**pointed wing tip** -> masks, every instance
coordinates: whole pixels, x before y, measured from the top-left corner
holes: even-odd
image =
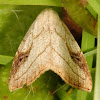
[[[23,85],[21,83],[20,85],[16,84],[16,82],[12,79],[13,80],[9,80],[8,84],[10,92],[11,92],[18,89],[23,87]]]
[[[92,91],[92,80],[90,76],[89,79],[90,80],[86,80],[84,86],[83,84],[82,88],[79,88],[85,91],[90,92]]]
[[[9,87],[10,92],[14,91],[15,89]]]
[[[92,91],[92,80],[91,75],[90,75],[88,83],[88,87],[87,85],[88,89],[87,91],[90,92]]]
[[[10,92],[11,92],[18,89],[22,88],[23,86],[18,87],[14,86],[10,86],[9,84],[9,88]]]
[[[92,80],[90,79],[87,84],[87,81],[85,85],[87,87],[79,88],[85,91],[90,92],[92,91]]]
[[[11,93],[13,91],[16,90],[16,87],[13,87],[9,85],[9,89]]]
[[[92,85],[90,85],[88,89],[88,92],[91,92],[92,90]]]
[[[85,86],[76,86],[72,85],[74,86],[70,85],[74,88],[78,88],[76,89],[82,90],[87,92],[91,92],[92,91],[92,87],[91,83],[88,87],[87,85]]]
[[[91,85],[84,87],[86,86],[78,86],[70,85],[74,88],[78,88],[77,89],[89,92],[93,91],[92,90],[92,85],[90,84]]]
[[[90,92],[92,91],[92,87],[90,86],[90,87],[86,89],[82,89],[85,91]]]

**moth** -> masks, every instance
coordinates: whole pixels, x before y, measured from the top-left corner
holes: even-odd
[[[88,66],[85,59],[83,54],[80,48],[74,38],[71,34],[67,27],[61,20],[58,15],[54,10],[50,9],[45,9],[40,13],[29,29],[22,41],[15,55],[12,65],[9,78],[9,83],[8,81],[10,91],[12,91],[23,87],[24,84],[29,85],[37,79],[40,75],[49,70],[51,70],[53,71],[61,77],[65,82],[65,83],[70,85],[75,88],[76,88],[90,92],[92,89],[92,81],[91,76],[89,71]]]

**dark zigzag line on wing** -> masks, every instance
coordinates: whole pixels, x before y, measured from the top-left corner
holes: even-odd
[[[43,32],[44,30],[44,26],[42,30],[38,35],[37,35],[34,37],[32,38],[34,39],[38,38]],[[61,38],[62,38],[63,42],[64,41],[66,40],[56,31],[56,28],[54,28],[55,33]]]
[[[32,38],[34,39],[38,38],[43,32],[44,30],[44,26],[43,28],[39,34]]]
[[[52,47],[53,50],[65,61],[69,66],[74,73],[82,79],[85,80],[85,79],[81,77],[76,73],[74,71],[69,64],[65,59],[66,58],[64,58]]]
[[[80,88],[84,89],[89,90],[91,89],[84,87],[86,86],[79,86],[79,84],[74,84],[69,82],[66,77],[63,76],[62,73],[61,73],[56,69],[58,72],[59,73],[64,77],[62,78],[61,76],[62,80],[64,78],[66,81],[67,79],[67,83],[65,80],[65,83],[70,84],[70,85],[75,87],[76,88],[82,89]]]
[[[31,64],[30,67],[32,65],[35,60],[42,54],[50,44],[49,42],[49,45],[47,45],[43,51],[43,52],[41,52]],[[62,38],[63,41],[65,41],[63,37],[59,35],[56,31],[56,29],[54,29],[56,34],[61,38]],[[64,59],[60,54],[58,55],[69,65],[67,61],[65,60]],[[44,29],[40,32],[41,33],[37,35],[34,39],[40,36],[40,34],[43,34],[41,32],[45,29],[43,28]],[[74,73],[80,77],[79,75],[75,73],[71,67],[70,67]],[[29,67],[27,70],[27,71],[22,74],[22,76],[28,71]],[[21,76],[18,78],[14,80],[18,80]],[[55,50],[54,47],[53,49]],[[58,54],[57,51],[56,53]]]
[[[56,31],[56,28],[54,28],[56,34],[61,38],[62,38],[63,42],[64,41],[66,40]]]
[[[23,76],[28,70],[32,65],[37,58],[44,53],[44,52],[49,45],[50,47],[50,42],[40,54],[38,54],[38,55],[30,65],[26,71],[19,77],[16,79],[14,80],[17,80]]]

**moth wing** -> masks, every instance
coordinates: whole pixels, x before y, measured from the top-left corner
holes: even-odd
[[[51,67],[51,71],[52,70],[56,73],[68,84],[75,88],[81,89],[86,91],[90,92],[92,88],[92,81],[91,76],[89,71],[88,66],[85,59],[83,54],[80,48],[74,38],[71,34],[68,29],[65,25],[61,20],[56,18],[57,21],[58,19],[59,24],[57,25],[55,24],[55,31],[52,33],[55,33],[51,36],[52,38],[52,52],[53,60],[52,58],[53,63],[53,67]],[[58,26],[59,26],[58,28],[56,27]]]
[[[50,40],[50,38],[49,33],[47,29],[44,29],[44,22],[46,26],[46,23],[48,18],[45,18],[49,16],[42,17],[44,16],[44,15],[43,11],[37,18],[33,24],[31,26],[29,30],[26,34],[19,47],[18,50],[15,55],[15,58],[14,58],[10,73],[9,80],[9,87],[10,91],[12,91],[16,89],[20,88],[26,83],[28,85],[30,84],[43,73],[48,70],[50,65],[49,66],[48,62],[50,58],[48,53],[50,50],[49,44]],[[41,21],[42,20],[44,21]]]
[[[87,63],[81,50],[76,41],[72,35],[73,34],[69,34],[71,33],[69,32],[67,27],[65,25],[66,32],[67,30],[66,39],[66,44],[69,50],[69,52],[71,56],[72,60],[76,63],[76,65],[80,66],[78,68],[78,73],[80,77],[81,75],[81,77],[84,76],[83,80],[80,82],[80,78],[79,77],[79,81],[78,88],[80,88],[89,92],[92,90],[92,80],[91,76]]]

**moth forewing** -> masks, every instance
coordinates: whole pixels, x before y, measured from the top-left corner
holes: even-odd
[[[15,56],[12,66],[9,78],[9,87],[10,91],[12,91],[19,88],[22,88],[24,84],[30,85],[33,82],[42,74],[46,71],[50,69],[51,70],[58,74],[65,82],[73,87],[84,90],[90,92],[92,88],[92,82],[91,77],[86,61],[82,52],[80,48],[72,35],[66,26],[60,19],[57,13],[51,9],[45,9],[40,13],[34,22],[29,29],[21,43]]]

